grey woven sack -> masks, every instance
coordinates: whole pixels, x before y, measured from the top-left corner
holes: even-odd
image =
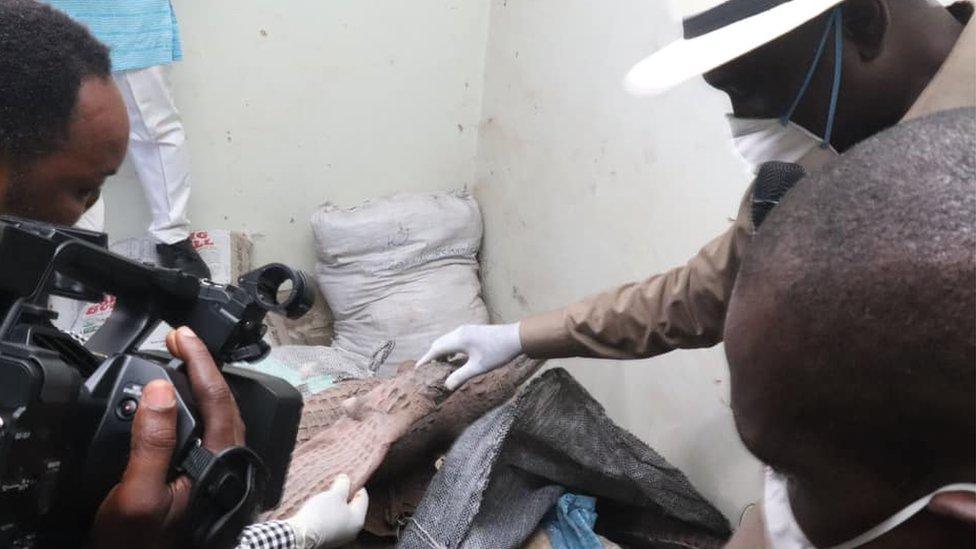
[[[596,531],[625,546],[669,549],[720,548],[731,532],[726,518],[697,492],[682,473],[630,433],[614,424],[602,408],[565,370],[553,368],[532,382],[517,398],[480,418],[455,442],[415,513],[401,534],[398,547],[405,549],[494,549],[521,546],[536,529],[543,516],[564,492],[587,494],[598,498]]]

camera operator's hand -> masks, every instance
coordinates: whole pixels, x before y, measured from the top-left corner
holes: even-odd
[[[177,441],[177,414],[175,390],[168,382],[156,380],[145,386],[133,421],[130,459],[120,483],[114,487],[100,507],[93,528],[94,547],[98,549],[131,548],[161,549],[176,547],[175,530],[188,505],[191,482],[185,475],[167,483],[167,474]],[[244,444],[244,425],[230,390],[202,341],[190,329],[183,327],[169,334],[166,344],[172,354],[184,361],[194,397],[205,426],[203,445],[215,454],[230,446]]]

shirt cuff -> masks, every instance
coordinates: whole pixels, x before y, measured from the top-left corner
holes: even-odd
[[[296,535],[291,525],[284,521],[270,521],[247,526],[240,535],[236,549],[296,549],[298,545]]]
[[[521,320],[519,333],[523,352],[532,359],[552,359],[579,356],[578,342],[574,339],[566,326],[566,309],[561,309],[556,311],[530,316]]]

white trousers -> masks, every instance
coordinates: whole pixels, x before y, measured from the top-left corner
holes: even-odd
[[[138,70],[115,72],[113,76],[125,102],[131,125],[128,157],[132,162],[145,194],[152,216],[148,232],[162,243],[171,244],[187,238],[190,233],[187,212],[191,187],[189,154],[184,127],[173,98],[168,64]],[[104,229],[104,205],[101,198],[78,222],[78,226],[100,231]]]

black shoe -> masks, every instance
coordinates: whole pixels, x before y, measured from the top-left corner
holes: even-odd
[[[189,239],[186,239],[172,244],[157,244],[156,249],[159,255],[160,263],[162,267],[177,269],[187,274],[203,279],[208,279],[212,276],[208,267],[197,252],[193,247]]]

